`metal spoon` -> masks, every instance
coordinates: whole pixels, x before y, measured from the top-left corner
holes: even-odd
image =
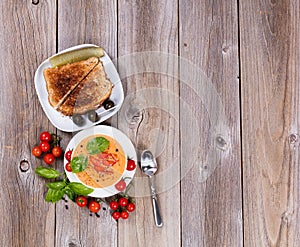
[[[154,186],[152,177],[156,172],[158,168],[157,165],[156,161],[152,154],[149,150],[144,150],[141,155],[141,171],[149,177],[149,183],[151,191],[153,208],[154,217],[156,226],[161,228],[163,224],[157,200],[156,192]]]

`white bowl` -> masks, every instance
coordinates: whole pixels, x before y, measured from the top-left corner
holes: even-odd
[[[88,129],[83,130],[76,134],[70,141],[66,149],[67,150],[74,150],[79,143],[84,139],[90,136],[98,134],[109,136],[116,140],[121,146],[126,156],[135,161],[137,165],[137,157],[135,149],[132,143],[128,137],[123,133],[119,130],[109,126],[101,125],[99,126],[95,126]],[[113,184],[107,187],[101,188],[95,188],[86,185],[77,177],[76,173],[66,171],[65,166],[68,161],[64,157],[64,168],[67,176],[70,182],[78,182],[83,184],[88,187],[95,189],[89,196],[100,198],[108,197],[116,194],[121,193],[114,187],[122,178],[126,178],[125,182],[127,186],[133,178],[136,171],[136,167],[133,171],[126,170],[126,165],[123,173],[120,179]]]

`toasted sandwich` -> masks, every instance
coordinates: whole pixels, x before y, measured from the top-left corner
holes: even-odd
[[[95,57],[92,57],[86,60],[52,68],[48,68],[44,70],[44,77],[46,82],[46,86],[48,93],[48,99],[50,104],[54,109],[58,109],[71,93],[88,75],[96,66],[99,62],[99,59]]]
[[[102,63],[100,60],[99,62],[94,68],[78,85],[68,96],[63,103],[59,106],[57,110],[67,116],[71,116],[75,114],[82,114],[88,111],[97,109],[101,106],[104,101],[110,97],[112,91],[113,85],[107,77]]]

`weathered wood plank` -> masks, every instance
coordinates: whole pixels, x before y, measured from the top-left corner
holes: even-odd
[[[95,44],[103,47],[111,58],[115,58],[117,51],[117,10],[116,1],[105,0],[101,1],[95,0],[89,1],[79,0],[71,1],[63,0],[58,2],[58,50],[62,50],[69,47],[80,44],[89,43]],[[111,217],[107,211],[100,214],[100,218],[89,216],[88,209],[79,209],[76,205],[69,203],[69,210],[64,209],[64,203],[60,202],[57,206],[56,215],[56,246],[117,246],[117,224]],[[62,145],[66,147],[72,135],[70,134],[59,132],[63,137],[63,141]]]
[[[300,37],[299,26],[300,22],[299,9],[299,1],[241,1],[240,6],[241,66],[241,73],[243,147],[244,204],[245,246],[300,246],[299,224],[300,220],[299,209],[299,107],[299,43]]]
[[[187,1],[180,0],[179,5],[180,43],[180,56],[188,60],[180,63],[180,70],[181,80],[180,85],[181,107],[180,111],[181,133],[181,161],[182,167],[181,174],[183,178],[181,182],[182,246],[243,246],[241,176],[240,137],[239,83],[238,40],[238,14],[236,1]],[[196,67],[187,63],[191,61]],[[201,74],[201,69],[206,76]]]
[[[11,1],[3,0],[0,4],[0,34],[1,71],[0,76],[1,85],[0,100],[1,109],[0,114],[0,161],[1,165],[0,176],[1,187],[0,192],[0,216],[1,246],[54,246],[54,216],[55,210],[54,206],[44,201],[44,181],[35,175],[34,169],[44,162],[31,156],[31,148],[38,143],[39,133],[43,130],[54,130],[44,114],[37,97],[34,86],[34,73],[40,63],[55,50],[55,18],[56,8],[55,1],[41,1],[36,6],[29,1]],[[21,160],[24,161],[20,167]]]
[[[155,55],[149,55],[149,51],[155,51],[165,53],[178,54],[178,10],[176,1],[123,1],[118,1],[118,52],[118,60],[123,84],[126,92],[126,96],[123,107],[118,115],[118,127],[130,137],[136,147],[139,154],[144,149],[150,149],[154,154],[160,167],[155,178],[161,212],[164,223],[163,228],[157,228],[154,223],[151,200],[147,178],[138,171],[134,183],[133,194],[137,196],[136,201],[137,208],[135,213],[131,214],[128,220],[119,222],[119,240],[120,246],[180,246],[180,199],[179,174],[180,170],[179,161],[179,93],[178,81],[171,76],[178,76],[177,59],[170,61],[159,61],[161,57],[150,59]],[[170,66],[170,70],[165,70],[167,75],[162,75],[157,67],[159,63]],[[148,51],[142,55],[132,53]],[[138,61],[142,56],[143,60]],[[169,169],[173,171],[168,173]]]

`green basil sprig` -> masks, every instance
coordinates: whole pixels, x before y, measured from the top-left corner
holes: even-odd
[[[53,189],[55,190],[62,189],[67,185],[65,181],[55,181],[57,182],[47,183],[46,185],[49,189]]]
[[[67,183],[63,181],[57,181],[59,182],[55,182],[46,184],[47,187],[49,188],[46,197],[46,201],[48,202],[52,202],[54,203],[60,200],[66,194],[69,198],[70,200],[75,201],[77,195],[81,195],[86,196],[94,191],[93,190],[93,189],[87,187],[80,183],[75,182]]]
[[[109,142],[106,138],[102,137],[96,137],[92,139],[91,139],[87,144],[86,148],[89,154],[93,155],[94,154],[98,154],[104,151],[108,148],[109,144]]]
[[[50,168],[47,168],[40,166],[35,169],[35,173],[40,176],[48,179],[55,178],[59,177],[60,175],[60,173],[54,169]]]
[[[63,180],[48,183],[45,185],[49,188],[48,189],[45,200],[48,202],[50,202],[54,203],[62,199],[65,194],[69,197],[70,200],[75,201],[77,196],[77,195],[81,195],[86,196],[94,191],[92,188],[87,187],[84,185],[80,183],[76,182],[69,182],[64,179]],[[50,168],[45,168],[40,166],[35,169],[35,173],[40,176],[48,179],[57,178],[61,175],[59,172],[54,169]]]
[[[77,156],[73,158],[72,159],[70,163],[72,170],[73,173],[76,173],[84,171],[87,167],[88,163],[88,159],[87,157],[83,155],[78,155],[80,156]]]
[[[68,187],[77,194],[80,195],[86,196],[94,191],[92,190],[94,189],[84,186],[83,184],[76,182],[72,182],[68,184]]]
[[[49,188],[47,193],[46,196],[45,200],[48,202],[56,203],[57,201],[61,200],[64,195],[65,194],[63,189],[53,189]]]
[[[64,190],[65,194],[67,195],[69,199],[75,202],[77,195],[75,192],[68,187],[67,186]]]

